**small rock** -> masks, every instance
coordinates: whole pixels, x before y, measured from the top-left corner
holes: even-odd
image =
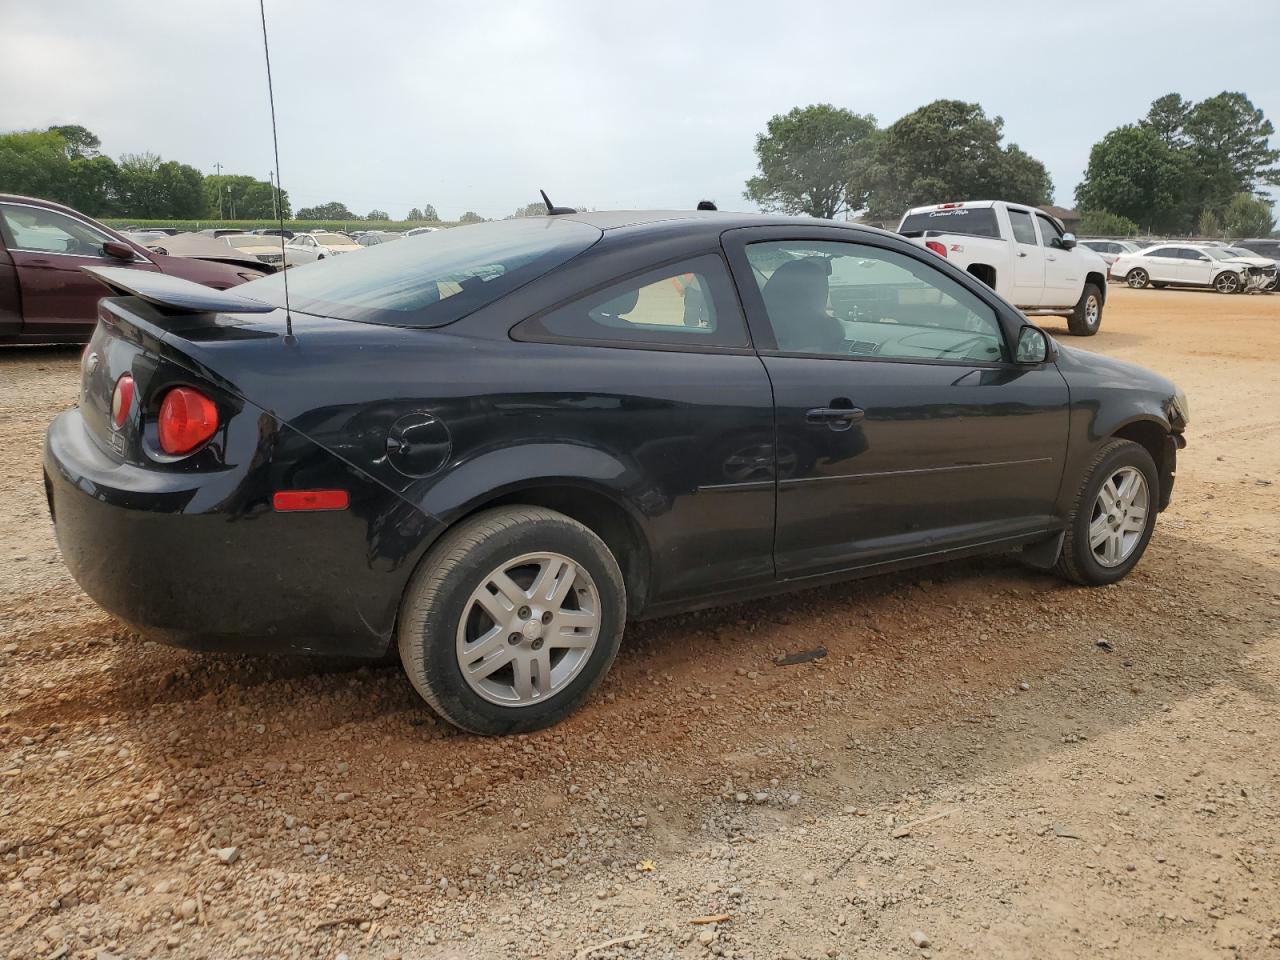
[[[349,802],[353,798],[353,794],[349,792],[340,792],[334,795],[334,802],[343,803]]]
[[[1030,686],[1028,682],[1024,681],[1019,683],[1019,690],[1025,692],[1030,690]]]
[[[924,932],[917,930],[910,933],[910,940],[918,949],[924,949],[930,946],[930,941],[928,937]]]
[[[711,930],[703,930],[698,936],[698,940],[701,945],[705,947],[708,947],[715,942],[717,934]]]
[[[219,848],[214,850],[215,855],[221,863],[229,865],[237,861],[239,857],[239,852],[238,847]]]
[[[373,895],[371,899],[371,904],[374,909],[381,910],[385,908],[390,901],[390,896],[380,891]]]
[[[812,871],[805,871],[801,876],[801,882],[807,886],[813,886],[817,884],[817,877]]]
[[[743,792],[739,792],[735,794],[735,801],[741,804],[746,803],[749,799],[748,793]]]
[[[196,916],[198,909],[198,905],[194,899],[188,899],[183,901],[179,908],[179,914],[184,920],[188,920]]]
[[[1110,641],[1105,638],[1098,638],[1095,642],[1095,646],[1105,651],[1111,652],[1114,649]]]

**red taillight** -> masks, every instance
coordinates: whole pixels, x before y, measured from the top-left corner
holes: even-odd
[[[158,438],[161,449],[168,455],[183,455],[191,452],[212,437],[218,426],[217,410],[212,400],[195,389],[187,387],[176,387],[166,394],[161,405],[158,421]]]
[[[133,403],[135,388],[134,380],[130,374],[124,374],[117,381],[112,398],[112,419],[116,428],[122,427],[128,418]]]
[[[336,489],[326,489],[322,490],[296,490],[276,492],[273,497],[274,510],[283,512],[300,511],[345,510],[349,504],[349,495],[346,490]]]
[[[925,247],[935,253],[943,257],[947,257],[947,251],[944,244],[935,240],[926,240]]]

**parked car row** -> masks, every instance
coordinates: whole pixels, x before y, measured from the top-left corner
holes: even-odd
[[[1124,281],[1132,289],[1174,287],[1210,288],[1224,294],[1272,290],[1276,288],[1278,274],[1276,261],[1243,248],[1207,243],[1162,243],[1140,250],[1121,254],[1110,264],[1110,278]]]
[[[30,197],[0,194],[0,344],[84,342],[93,331],[103,286],[81,270],[87,266],[112,266],[182,278],[217,289],[226,289],[272,272],[270,267],[250,258],[237,258],[228,247],[228,257],[172,256],[152,249],[64,205]]]

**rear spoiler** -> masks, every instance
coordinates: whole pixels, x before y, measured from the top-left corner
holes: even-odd
[[[168,312],[191,313],[269,313],[277,309],[274,305],[225,290],[219,290],[184,279],[156,272],[119,267],[83,266],[82,270],[105,285],[114,294],[136,296]]]

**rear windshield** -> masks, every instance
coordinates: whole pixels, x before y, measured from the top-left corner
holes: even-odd
[[[920,237],[927,231],[941,232],[999,239],[1000,235],[994,209],[988,208],[959,208],[919,212],[907,215],[899,228],[899,234],[909,237]]]
[[[584,252],[602,236],[601,230],[580,222],[560,219],[521,218],[442,230],[407,238],[403,243],[376,244],[359,253],[288,270],[289,303],[294,311],[348,320],[411,327],[431,327],[450,323],[500,298]],[[284,273],[278,273],[237,287],[237,292],[284,307]]]

